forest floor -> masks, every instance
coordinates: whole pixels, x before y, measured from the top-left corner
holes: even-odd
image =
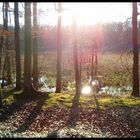
[[[135,106],[129,106],[125,104],[124,100],[121,100],[120,105],[111,107],[105,105],[103,109],[87,108],[83,106],[80,106],[79,111],[79,117],[75,127],[68,126],[68,121],[70,116],[70,112],[71,108],[68,106],[60,106],[60,103],[69,102],[69,97],[57,93],[57,97],[53,95],[46,99],[46,97],[38,99],[32,98],[34,99],[27,99],[19,98],[15,101],[12,101],[12,97],[9,98],[12,102],[8,105],[4,106],[4,108],[0,110],[0,138],[5,137],[9,138],[14,137],[47,137],[55,137],[59,138],[68,137],[88,138],[92,137],[94,138],[99,137],[97,138],[115,137],[119,138],[140,137],[140,109],[139,104],[133,104],[135,102],[139,103],[140,99],[128,99],[135,101],[131,103],[134,105]],[[100,100],[100,104],[102,101],[109,103],[109,99],[113,97],[100,97],[105,100]],[[52,106],[46,106],[48,105],[45,103],[52,104]],[[65,101],[63,100],[61,99],[65,99]],[[90,102],[90,100],[87,101]]]

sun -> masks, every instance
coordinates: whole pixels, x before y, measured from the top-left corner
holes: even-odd
[[[126,15],[124,8],[128,6],[123,3],[108,3],[110,4],[104,3],[62,3],[63,7],[67,10],[64,10],[62,14],[63,18],[63,24],[71,24],[73,16],[74,17],[75,17],[77,24],[78,25],[94,25],[99,23],[110,22],[114,22],[118,20],[118,21],[124,19],[123,15]],[[125,10],[127,10],[126,8]]]
[[[131,13],[132,13],[130,3],[125,3],[121,2],[119,3],[112,2],[114,3],[108,2],[110,3],[104,2],[93,2],[89,3],[83,2],[62,2],[62,5],[63,11],[60,15],[62,16],[62,25],[66,26],[69,25],[71,26],[72,24],[73,16],[77,17],[76,18],[76,21],[78,26],[85,25],[94,25],[99,23],[112,22],[122,22],[126,21],[127,18],[132,16]],[[57,23],[57,16],[59,16],[57,12],[54,8],[54,3],[38,3],[38,9],[41,9],[41,11],[46,11],[46,14],[43,12],[40,13],[38,19],[39,17],[40,24],[47,24],[47,22],[52,25],[56,25]],[[58,4],[57,2],[56,4]]]
[[[81,91],[81,92],[83,95],[87,95],[91,93],[91,87],[87,85],[83,87]]]

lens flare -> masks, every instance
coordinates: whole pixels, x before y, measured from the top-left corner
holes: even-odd
[[[86,95],[91,93],[91,87],[89,86],[85,86],[83,87],[81,93],[82,91],[82,94]]]

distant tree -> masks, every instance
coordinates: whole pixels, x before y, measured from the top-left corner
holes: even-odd
[[[35,2],[33,2],[33,83],[35,87],[36,88],[37,88],[38,76],[38,41],[36,32],[38,31],[36,31],[37,25],[37,3]]]
[[[7,83],[10,84],[12,83],[11,78],[11,71],[10,58],[9,52],[8,51],[6,55],[7,59],[7,62],[6,60],[7,66]],[[8,30],[8,13],[9,3],[7,2],[5,2],[5,30],[9,31]],[[8,41],[9,39],[7,35],[6,40],[6,49],[9,50],[10,49],[9,46]]]
[[[3,73],[2,88],[4,85],[4,73],[6,69],[7,73],[7,84],[11,84],[12,83],[11,78],[11,73],[10,58],[9,49],[10,49],[8,44],[8,40],[9,40],[8,36],[6,36],[5,43],[5,55],[6,53],[3,69]],[[3,7],[4,12],[3,15],[4,23],[3,27],[4,31],[8,32],[8,13],[9,3],[8,2],[4,2]]]
[[[16,63],[16,89],[20,90],[21,88],[21,66],[20,51],[20,32],[19,21],[19,17],[18,8],[19,10],[18,6],[18,2],[15,2],[14,5],[15,11],[14,9],[15,19],[15,49]]]
[[[94,45],[92,45],[91,50],[91,79],[90,83],[91,85],[94,78],[94,64],[95,66],[94,61],[94,56],[95,58],[94,53]]]
[[[31,78],[31,40],[32,42],[31,35],[31,3],[29,2],[25,2],[25,47],[24,62],[24,82],[23,93],[28,96],[32,95],[31,94],[32,85]]]
[[[4,107],[3,106],[2,99],[2,88],[0,86],[0,108]]]
[[[132,4],[132,34],[133,32],[132,36],[133,50],[133,87],[132,96],[140,97],[138,96],[140,96],[139,93],[139,55],[138,51],[137,36],[137,17],[138,13],[137,8],[137,3],[135,2],[133,3]]]
[[[97,46],[96,44],[94,52],[94,56],[95,68],[94,75],[98,76],[97,75],[97,71],[98,61],[98,57]]]
[[[56,41],[57,45],[56,43],[57,47],[57,72],[56,87],[56,93],[60,93],[61,91],[61,55],[62,51],[61,46],[61,17],[60,13],[62,12],[62,4],[60,3],[58,3],[58,9],[57,10],[59,15],[58,16],[57,31],[57,43]]]
[[[1,75],[0,80],[2,80],[2,54],[3,44],[4,38],[2,34],[1,36],[0,40],[1,38],[0,43],[0,77]],[[1,109],[3,105],[2,102],[2,81],[1,83],[0,86],[1,84],[0,89],[0,107]],[[3,6],[2,10],[3,9],[2,11],[4,16],[4,2],[2,8]],[[3,19],[3,24],[4,22],[4,17]],[[3,25],[3,29],[4,31],[4,27]]]

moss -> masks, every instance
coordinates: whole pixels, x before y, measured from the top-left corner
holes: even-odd
[[[115,97],[106,97],[108,98],[103,98],[98,100],[100,106],[103,106],[105,108],[107,106],[111,108],[116,107],[127,107],[140,106],[140,98],[134,98],[124,97],[126,98],[122,97],[117,97],[119,98]]]
[[[9,105],[16,101],[13,96],[14,95],[11,95],[7,97],[8,98],[3,99],[3,104],[5,105]]]
[[[43,107],[43,109],[46,109],[52,107],[71,107],[72,103],[72,98],[74,97],[70,94],[66,93],[52,93],[48,95],[50,96],[49,97],[48,100],[47,98]]]
[[[140,98],[136,97],[118,97],[106,96],[104,97],[99,97],[97,98],[97,102],[101,110],[102,109],[108,108],[121,107],[127,107],[140,106]],[[43,106],[42,109],[46,109],[56,107],[66,108],[70,108],[72,106],[72,102],[74,95],[73,93],[50,93]],[[80,104],[79,106],[83,108],[90,108],[95,109],[96,107],[95,101],[94,98],[83,96],[81,96],[80,99]],[[21,93],[21,91],[10,91],[7,93],[3,93],[9,95],[3,99],[3,104],[5,105],[9,105],[16,101],[15,95],[20,95]],[[33,101],[32,106],[36,106],[36,103],[34,102]]]
[[[121,97],[114,97],[108,96],[106,97],[101,97],[97,99],[97,102],[101,110],[102,109],[108,108],[121,107],[125,107],[140,106],[140,98]],[[52,93],[50,94],[48,100],[47,98],[43,107],[43,109],[45,109],[53,107],[57,107],[68,108],[72,106],[72,100],[74,96],[74,94],[66,93]],[[85,108],[91,108],[95,109],[96,107],[95,101],[94,98],[84,97],[86,96],[81,96],[80,99],[80,103],[79,101],[80,105],[78,106]]]
[[[37,104],[38,103],[34,102],[30,105],[34,107],[35,106],[37,106]]]

